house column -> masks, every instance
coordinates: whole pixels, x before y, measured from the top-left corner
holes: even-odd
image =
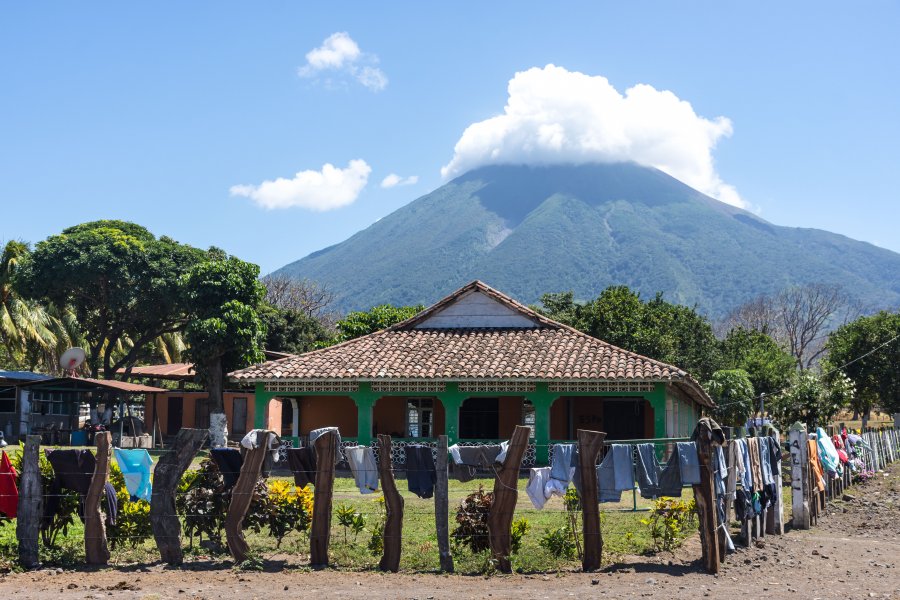
[[[349,395],[357,406],[358,416],[358,422],[357,439],[359,445],[367,446],[371,444],[373,435],[373,408],[380,395],[371,391],[371,384],[366,382],[359,383],[359,391]]]
[[[297,438],[299,437],[299,405],[296,397],[290,397],[289,400],[291,405],[292,411],[292,431],[291,433],[292,437]]]
[[[254,404],[254,428],[259,429],[267,429],[267,410],[269,402],[277,395],[275,393],[267,392],[263,383],[257,383],[255,387]]]
[[[452,445],[458,442],[459,438],[459,411],[462,404],[465,400],[466,396],[458,391],[458,383],[447,383],[445,392],[437,394],[438,398],[445,410],[445,433],[448,438],[448,444]]]
[[[654,412],[654,437],[659,438],[663,438],[667,437],[666,420],[666,383],[655,383],[655,390],[651,393],[645,395],[645,399],[649,402]]]
[[[545,465],[549,463],[550,421],[550,410],[553,403],[559,396],[549,392],[547,383],[537,383],[533,393],[526,394],[525,398],[531,402],[535,410],[535,456],[536,464]]]

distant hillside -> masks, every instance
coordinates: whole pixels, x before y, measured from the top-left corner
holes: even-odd
[[[545,292],[574,290],[576,298],[590,299],[611,284],[623,284],[650,296],[662,290],[668,300],[698,307],[714,317],[762,293],[774,293],[791,284],[815,282],[840,283],[871,307],[900,306],[900,254],[822,230],[776,226],[747,212],[712,199],[660,171],[628,163],[573,166],[491,166],[472,171],[401,208],[343,242],[311,254],[275,272],[329,284],[342,310],[366,309],[380,303],[427,304],[471,280],[480,279],[523,302],[535,302]]]

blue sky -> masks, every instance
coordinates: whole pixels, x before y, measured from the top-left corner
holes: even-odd
[[[666,143],[667,131],[649,133],[657,142],[645,155],[659,157],[659,147],[684,148],[683,174],[708,158],[712,173],[696,175],[711,193],[732,190],[747,207],[778,225],[824,228],[900,252],[900,214],[895,180],[900,134],[900,4],[879,1],[860,4],[829,2],[765,3],[555,3],[303,3],[3,3],[0,16],[0,240],[17,238],[35,242],[78,222],[102,218],[126,219],[197,246],[217,245],[269,271],[341,240],[445,182],[441,167],[478,164],[477,139],[454,164],[454,148],[468,126],[504,113],[511,79],[536,67],[517,99],[528,100],[552,83],[543,67],[556,64],[563,85],[577,81],[623,94],[634,85],[647,84],[656,99],[664,89],[691,106],[681,136]],[[701,126],[720,124],[713,140],[692,150],[681,145]],[[514,151],[521,132],[506,122],[504,151]],[[277,189],[262,183],[315,170]],[[338,182],[320,181],[324,164],[334,165]],[[380,184],[391,173],[408,183],[384,189]],[[575,99],[576,112],[593,107],[591,96]],[[579,127],[581,114],[567,115],[569,127]],[[654,124],[632,110],[630,122]],[[567,86],[547,103],[565,101]]]

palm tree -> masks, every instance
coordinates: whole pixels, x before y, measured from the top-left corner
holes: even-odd
[[[0,254],[0,343],[5,349],[10,366],[21,368],[39,368],[50,373],[58,369],[57,361],[58,353],[72,342],[72,332],[77,331],[77,324],[72,320],[70,312],[52,307],[48,308],[34,301],[24,298],[18,294],[14,284],[15,275],[30,252],[27,244],[17,241],[8,241]]]

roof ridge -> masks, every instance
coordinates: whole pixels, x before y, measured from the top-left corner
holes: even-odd
[[[386,329],[395,331],[409,329],[444,309],[468,293],[478,291],[483,293],[539,325],[543,325],[546,328],[554,328],[567,327],[563,324],[552,320],[485,283],[476,279],[456,290],[417,314]]]

